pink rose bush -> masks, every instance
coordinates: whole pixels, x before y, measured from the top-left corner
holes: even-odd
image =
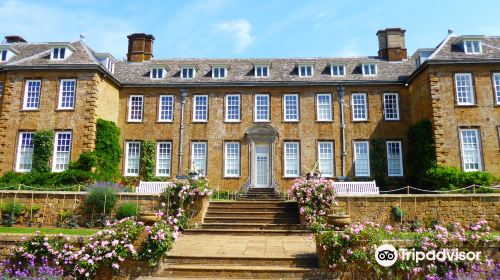
[[[306,221],[309,226],[314,226],[322,228],[326,227],[326,221],[325,217],[329,214],[331,207],[337,205],[335,198],[335,191],[332,180],[320,179],[312,179],[300,178],[295,181],[289,192],[290,196],[298,202],[300,214],[305,216]]]
[[[370,222],[353,224],[342,231],[330,229],[320,232],[315,235],[318,251],[321,256],[321,264],[323,269],[327,269],[340,278],[362,277],[366,279],[433,279],[437,280],[466,279],[500,279],[500,262],[494,262],[488,255],[488,248],[493,242],[498,246],[499,238],[490,233],[490,228],[487,222],[483,220],[468,226],[464,226],[459,223],[453,223],[446,226],[438,225],[428,228],[416,228],[410,229],[405,227],[395,228],[391,226],[383,226]],[[432,250],[437,252],[444,249],[448,249],[452,252],[482,251],[479,260],[472,261],[456,259],[448,260],[422,260],[417,263],[412,259],[404,260],[400,253],[397,263],[387,268],[377,264],[375,257],[375,248],[384,243],[391,243],[397,248],[405,248],[409,250],[428,252]]]

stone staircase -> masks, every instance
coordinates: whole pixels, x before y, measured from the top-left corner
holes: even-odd
[[[140,279],[219,279],[318,279],[318,263],[314,241],[310,239],[310,233],[300,228],[297,203],[280,199],[278,195],[267,189],[259,189],[240,196],[238,201],[211,201],[203,223],[200,228],[186,230],[175,243],[173,249],[168,252],[155,277],[144,277]]]

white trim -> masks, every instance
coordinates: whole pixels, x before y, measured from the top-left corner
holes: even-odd
[[[270,113],[271,108],[270,99],[270,95],[268,94],[255,94],[254,101],[254,122],[270,122]],[[267,99],[267,119],[257,119],[257,98],[261,96],[265,96]]]
[[[299,64],[297,65],[299,76],[300,77],[305,77],[305,78],[309,77],[313,77],[314,75],[314,64]],[[309,75],[307,75],[307,68],[310,67],[311,69],[311,74]],[[306,72],[302,73],[301,69],[302,67],[305,67],[304,70]]]
[[[151,67],[150,72],[150,78],[154,80],[164,79],[166,75],[166,68],[162,67]],[[161,76],[158,76],[158,70],[161,70]],[[153,76],[153,73],[155,69],[156,71],[156,77]]]
[[[483,164],[481,154],[482,148],[480,134],[479,129],[473,128],[461,128],[459,129],[460,137],[460,146],[461,156],[462,168],[465,172],[478,171],[482,171],[483,169]],[[475,137],[477,142],[475,143],[477,147],[476,153],[477,159],[478,169],[476,169],[466,168],[465,163],[466,165],[464,158],[464,145],[463,136],[464,138],[463,132],[468,132],[466,131],[472,132],[472,130],[475,134]]]
[[[402,142],[400,141],[386,141],[386,149],[387,163],[388,177],[399,177],[404,176],[403,165],[403,157]],[[400,173],[390,173],[390,170],[389,165],[390,167],[389,160],[389,145],[392,144],[398,144],[399,148],[399,157]]]
[[[316,121],[332,121],[333,119],[333,113],[332,94],[328,93],[318,93],[315,98],[316,108]],[[329,106],[330,118],[326,119],[320,119],[320,113],[319,115],[320,110],[319,109],[319,97],[321,96],[328,96],[329,102]]]
[[[212,78],[215,79],[225,79],[227,76],[227,71],[228,73],[227,67],[221,66],[212,66]],[[215,77],[215,74],[214,70],[216,69],[220,69],[218,70],[219,76],[220,77]],[[224,74],[221,78],[220,72],[221,74],[220,70],[222,69],[224,70]]]
[[[240,122],[241,120],[241,95],[239,94],[226,94],[225,97],[225,122]],[[234,97],[235,95],[238,99],[238,118],[236,119],[228,119],[228,114],[229,110],[228,108],[229,106],[228,101],[228,97]]]
[[[352,93],[351,96],[351,106],[352,116],[352,120],[356,122],[357,121],[367,121],[368,119],[368,114],[367,97],[367,93]],[[365,117],[361,118],[356,117],[355,112],[355,106],[354,102],[355,96],[362,96],[364,101],[363,104],[364,116]]]
[[[39,110],[40,108],[41,99],[42,81],[40,80],[26,80],[25,82],[25,86],[23,100],[23,110]],[[28,92],[29,84],[32,82],[38,82],[39,84],[38,98],[38,102],[37,107],[27,107]]]
[[[56,46],[52,48],[50,55],[50,59],[53,60],[64,60],[68,58],[72,53],[71,49],[69,47],[63,46]],[[64,57],[62,58],[60,58],[60,55],[61,49],[64,49]],[[58,57],[55,57],[55,49],[58,49]]]
[[[335,158],[334,142],[332,141],[318,141],[317,146],[317,151],[318,169],[320,172],[322,177],[330,178],[335,176]],[[331,167],[331,174],[327,174],[322,172],[321,171],[321,152],[320,145],[323,144],[327,144],[330,146],[331,150],[331,155],[330,153],[331,159],[330,165]]]
[[[476,105],[475,104],[475,100],[474,83],[473,78],[471,73],[455,73],[454,76],[455,91],[456,97],[457,105],[462,106]],[[460,76],[469,77],[470,86],[469,90],[471,102],[461,102],[459,97],[458,86],[458,81],[457,77]]]
[[[224,142],[224,177],[232,178],[236,177],[240,177],[240,169],[241,151],[240,142],[236,141],[226,141],[228,142]],[[228,174],[228,168],[227,170],[228,162],[228,152],[227,147],[228,149],[228,144],[236,144],[237,146],[238,153],[237,154],[237,174]]]
[[[500,105],[500,72],[496,72],[492,74],[492,82],[494,90],[495,96],[494,95],[495,100],[495,104]],[[498,84],[496,84],[496,78],[494,77],[498,77]]]
[[[330,63],[330,75],[335,77],[340,76],[346,76],[346,64],[339,63],[339,64],[332,63],[331,65]],[[339,70],[341,66],[343,69],[343,74],[334,74],[334,68],[337,68],[337,73],[339,73]]]
[[[170,141],[160,141],[156,143],[156,151],[155,168],[155,172],[156,176],[161,177],[170,177],[172,173],[172,142]],[[170,151],[169,155],[167,152],[167,159],[166,159],[169,163],[167,169],[168,167],[168,174],[160,174],[159,171],[159,164],[160,148],[160,144],[164,144],[168,145],[168,148]]]
[[[126,141],[125,144],[125,151],[124,172],[124,176],[138,176],[140,172],[140,162],[141,146],[141,142],[139,141]],[[127,172],[128,168],[129,150],[129,145],[132,144],[138,144],[138,169],[137,173],[133,173]]]
[[[202,175],[205,176],[207,175],[207,168],[208,164],[207,159],[207,155],[208,151],[207,150],[207,146],[208,146],[206,141],[195,141],[191,142],[191,158],[190,169],[193,169],[194,159],[194,148],[195,144],[202,144],[204,147],[204,155],[203,153],[204,159],[203,159],[205,167],[203,168],[199,168],[202,166],[196,166],[197,170],[200,169],[202,170]]]
[[[163,123],[171,123],[173,122],[174,114],[175,103],[175,99],[174,95],[169,94],[167,95],[160,95],[158,101],[158,116],[157,118],[158,122]],[[172,111],[171,118],[169,119],[161,119],[162,107],[162,98],[165,97],[171,97],[172,105]]]
[[[300,147],[300,142],[298,141],[285,141],[283,144],[283,177],[288,178],[293,178],[300,177],[301,168],[300,167],[300,154],[301,156]],[[287,150],[286,148],[287,144],[291,144],[296,145],[297,152],[296,156],[297,164],[297,169],[292,171],[296,171],[296,173],[292,174],[287,174]]]
[[[192,66],[183,66],[182,68],[181,66],[181,71],[180,75],[181,79],[194,79],[196,76],[196,67]],[[190,70],[188,69],[192,69],[193,73],[192,77],[185,77],[184,74],[184,70]]]
[[[144,113],[144,96],[142,95],[130,95],[128,101],[128,114],[127,121],[130,122],[138,122],[138,123],[142,122]],[[140,97],[141,99],[141,112],[140,119],[132,119],[131,116],[131,107],[132,98],[134,98],[135,97]]]
[[[299,95],[297,94],[284,94],[282,103],[283,105],[283,120],[286,122],[298,122],[300,118],[300,112]],[[286,97],[288,96],[292,96],[296,97],[296,108],[295,106],[296,114],[296,118],[292,119],[288,119],[286,113]]]
[[[270,76],[270,66],[266,64],[255,64],[254,67],[254,73],[255,77],[261,78],[265,78]],[[263,68],[265,68],[267,69],[266,74],[267,72],[267,75],[257,75],[257,68],[262,68],[261,73],[262,74],[263,72]]]
[[[67,160],[68,160],[67,163],[62,163],[68,166],[71,160],[72,145],[73,141],[72,132],[70,131],[56,131],[55,135],[54,140],[52,159],[52,172],[61,172],[67,170],[67,167],[66,169],[62,168],[64,169],[57,168],[57,159],[58,139],[59,141],[58,136],[64,134],[69,134],[69,148]]]
[[[385,120],[398,121],[400,120],[399,100],[399,94],[397,93],[384,93],[383,96],[383,105],[384,109],[383,113],[384,117]],[[398,116],[391,118],[387,117],[387,110],[388,108],[386,106],[386,96],[395,96],[396,106],[396,115]]]
[[[378,67],[376,63],[363,63],[362,66],[362,70],[363,76],[377,76],[378,72]],[[365,66],[368,66],[369,70],[370,73],[366,73],[365,68]],[[371,72],[371,66],[374,65],[374,73]]]
[[[463,40],[463,45],[464,53],[467,54],[482,54],[482,44],[481,40]],[[472,42],[472,51],[468,51],[467,46],[467,42]],[[474,42],[478,42],[479,49],[478,51],[474,51]]]
[[[355,176],[356,177],[369,177],[371,176],[371,172],[370,153],[370,148],[369,141],[353,141],[353,165]],[[367,153],[366,152],[367,160],[367,173],[358,173],[359,171],[356,167],[357,155],[358,155],[356,151],[356,144],[361,144],[366,145]]]
[[[59,89],[58,108],[59,110],[70,109],[74,109],[75,107],[76,99],[76,95],[77,83],[76,79],[61,79],[59,83]],[[62,102],[63,84],[65,82],[74,82],[73,103],[72,101],[73,105],[72,107],[62,107]]]
[[[18,141],[16,155],[16,160],[15,171],[18,172],[29,172],[31,171],[31,167],[30,169],[21,169],[20,166],[22,143],[22,136],[25,134],[32,134],[31,139],[31,141],[33,141],[35,132],[25,131],[23,131],[19,133],[18,137]],[[33,155],[31,155],[31,162],[33,159]],[[30,152],[33,153],[33,150]]]
[[[192,122],[206,123],[208,121],[209,107],[209,99],[208,95],[204,94],[200,95],[193,95],[193,100],[192,98],[193,103],[193,107]],[[196,98],[198,97],[202,97],[206,98],[206,118],[202,119],[197,119],[196,102]]]

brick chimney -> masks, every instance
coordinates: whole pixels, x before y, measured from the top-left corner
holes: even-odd
[[[5,40],[7,44],[18,43],[26,43],[27,41],[25,39],[18,35],[7,35],[9,36],[5,36]]]
[[[128,40],[128,46],[127,61],[132,62],[139,62],[148,61],[152,59],[153,55],[152,50],[153,52],[153,46],[154,36],[149,34],[141,33],[135,33],[127,36]]]
[[[407,50],[405,47],[405,35],[406,30],[399,28],[387,28],[383,30],[379,30],[376,34],[378,36],[379,48],[378,54],[379,58],[386,59],[389,61],[400,61],[407,58]]]

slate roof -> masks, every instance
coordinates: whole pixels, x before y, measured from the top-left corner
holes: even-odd
[[[435,53],[428,60],[450,60],[463,61],[483,59],[485,60],[492,59],[500,59],[500,36],[484,36],[481,41],[482,53],[476,54],[466,54],[463,50],[462,44],[459,44],[461,37],[456,35],[452,35],[448,36],[437,49]]]

